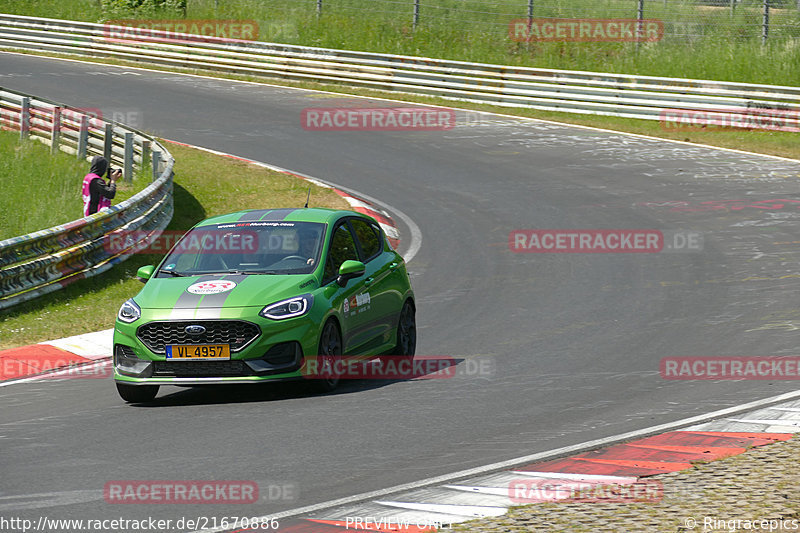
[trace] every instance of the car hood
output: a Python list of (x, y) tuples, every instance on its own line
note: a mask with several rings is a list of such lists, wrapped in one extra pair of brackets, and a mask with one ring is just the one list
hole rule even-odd
[(142, 309), (188, 309), (262, 306), (314, 290), (317, 286), (313, 275), (209, 275), (185, 277), (151, 278), (140, 292), (134, 299)]

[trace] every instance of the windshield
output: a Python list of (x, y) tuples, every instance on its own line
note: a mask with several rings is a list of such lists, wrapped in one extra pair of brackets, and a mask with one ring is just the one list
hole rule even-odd
[(305, 274), (313, 272), (318, 264), (325, 227), (323, 223), (297, 222), (271, 222), (256, 221), (230, 223), (204, 226), (189, 230), (172, 249), (161, 264), (157, 277), (225, 273), (272, 274)]

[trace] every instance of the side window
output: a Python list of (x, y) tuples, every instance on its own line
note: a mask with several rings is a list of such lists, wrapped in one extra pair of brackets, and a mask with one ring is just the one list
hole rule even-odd
[(323, 276), (323, 283), (326, 283), (338, 275), (339, 268), (344, 261), (349, 260), (358, 260), (357, 252), (355, 242), (351, 233), (346, 225), (340, 225), (334, 230)]
[(380, 233), (373, 225), (362, 219), (351, 219), (350, 221), (360, 245), (364, 258), (365, 263), (379, 254), (381, 248), (379, 237)]

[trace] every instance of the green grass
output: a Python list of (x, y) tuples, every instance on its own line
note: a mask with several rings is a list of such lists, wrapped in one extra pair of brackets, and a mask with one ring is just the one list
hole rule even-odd
[[(298, 207), (304, 205), (309, 184), (297, 178), (191, 148), (169, 144), (168, 149), (176, 157), (174, 199), (175, 213), (167, 230), (185, 231), (203, 218), (247, 208), (286, 207)], [(135, 278), (135, 272), (141, 266), (160, 261), (160, 256), (148, 255), (137, 255), (103, 274), (71, 284), (66, 288), (6, 310), (0, 316), (0, 350), (113, 327), (115, 316), (122, 302), (135, 295), (142, 285)], [(343, 199), (330, 190), (312, 186), (310, 206), (349, 209)], [(21, 218), (19, 212), (15, 210), (15, 216)]]
[[(745, 0), (732, 13), (729, 8), (711, 6), (687, 0), (646, 1), (645, 17), (666, 21), (666, 35), (662, 41), (638, 45), (634, 43), (556, 42), (522, 43), (509, 39), (508, 22), (525, 16), (527, 0), (499, 2), (483, 0), (429, 0), (423, 3), (419, 26), (412, 27), (412, 3), (366, 2), (362, 0), (324, 0), (322, 16), (316, 16), (315, 1), (255, 0), (188, 0), (186, 18), (191, 19), (245, 19), (258, 21), (261, 40), (304, 45), (444, 58), (469, 61), (550, 68), (792, 85), (800, 85), (800, 12), (793, 1), (772, 2), (785, 8), (771, 10), (771, 37), (766, 47), (760, 44), (761, 9), (758, 0)], [(173, 19), (184, 16), (181, 12), (160, 11), (103, 11), (97, 0), (0, 0), (0, 12), (100, 22), (121, 18), (150, 18)], [(589, 18), (636, 18), (635, 0), (612, 0), (576, 2), (572, 0), (536, 0), (534, 17)]]
[[(0, 189), (3, 193), (0, 197), (0, 241), (82, 218), (83, 203), (81, 195), (82, 180), (89, 170), (88, 163), (77, 160), (74, 156), (61, 152), (51, 156), (49, 147), (35, 140), (20, 142), (19, 133), (0, 131)], [(149, 180), (137, 174), (131, 183), (119, 182), (117, 195), (113, 202), (118, 204), (145, 187)]]

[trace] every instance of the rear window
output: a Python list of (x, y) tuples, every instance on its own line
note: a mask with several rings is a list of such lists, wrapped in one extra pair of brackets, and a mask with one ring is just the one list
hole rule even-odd
[(351, 219), (351, 223), (360, 245), (364, 257), (364, 261), (368, 261), (378, 255), (381, 247), (380, 242), (380, 231), (373, 224), (361, 219)]

